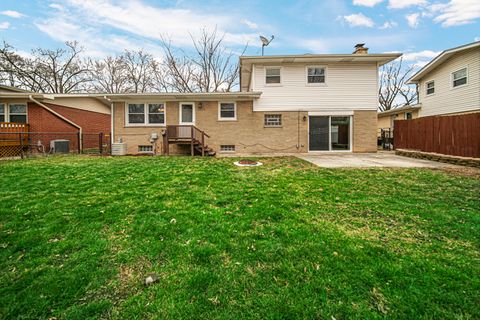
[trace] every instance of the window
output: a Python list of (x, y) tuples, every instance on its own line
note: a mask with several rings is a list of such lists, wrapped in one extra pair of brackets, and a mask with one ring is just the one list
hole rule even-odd
[(413, 118), (412, 115), (412, 113), (410, 112), (406, 112), (404, 116), (404, 119), (409, 120)]
[(195, 121), (195, 111), (194, 104), (192, 103), (181, 103), (180, 106), (180, 124), (193, 124)]
[(278, 67), (268, 67), (264, 70), (266, 71), (266, 76), (265, 80), (266, 84), (280, 84), (281, 82), (281, 69)]
[(307, 67), (307, 83), (310, 84), (324, 84), (325, 82), (325, 68), (323, 67)]
[(219, 120), (236, 120), (236, 104), (232, 102), (221, 102), (219, 105)]
[(127, 106), (127, 124), (134, 125), (165, 125), (165, 103), (129, 103)]
[(431, 81), (426, 83), (426, 95), (429, 95), (435, 93), (435, 82), (433, 81)]
[(280, 114), (270, 114), (264, 116), (264, 126), (267, 127), (280, 127), (282, 124), (282, 119)]
[(5, 122), (5, 106), (4, 104), (0, 104), (0, 122)]
[(27, 123), (27, 106), (24, 104), (10, 104), (9, 107), (9, 120), (10, 122), (23, 123)]
[(153, 151), (153, 146), (151, 145), (139, 145), (138, 148), (138, 152), (141, 153), (152, 153)]
[(464, 68), (462, 69), (452, 73), (452, 77), (453, 83), (452, 82), (453, 87), (456, 87), (467, 84), (467, 68)]
[(235, 145), (220, 145), (220, 151), (223, 152), (235, 152)]

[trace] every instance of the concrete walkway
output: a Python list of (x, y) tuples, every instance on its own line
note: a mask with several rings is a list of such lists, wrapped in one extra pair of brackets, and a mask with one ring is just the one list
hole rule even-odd
[(392, 152), (379, 152), (377, 153), (330, 153), (308, 154), (296, 155), (300, 158), (310, 162), (318, 166), (328, 168), (335, 168), (350, 167), (355, 168), (378, 167), (420, 168), (458, 168), (458, 166), (445, 163), (399, 156), (396, 155)]

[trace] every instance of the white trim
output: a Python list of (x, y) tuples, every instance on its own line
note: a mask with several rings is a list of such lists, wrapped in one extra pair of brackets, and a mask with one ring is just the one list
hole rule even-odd
[[(309, 113), (307, 121), (307, 137), (308, 135), (307, 144), (307, 149), (308, 153), (316, 154), (329, 153), (349, 153), (353, 152), (353, 123), (354, 119), (353, 115), (339, 115), (340, 116), (349, 116), (349, 150), (332, 150), (331, 141), (331, 118), (338, 115), (312, 115)], [(328, 133), (328, 137), (329, 141), (328, 146), (328, 150), (310, 150), (310, 116), (321, 116), (329, 118)]]
[(353, 116), (354, 112), (353, 110), (351, 111), (331, 111), (333, 112), (325, 111), (309, 111), (308, 114), (310, 116)]
[[(237, 105), (235, 101), (219, 101), (218, 104), (218, 120), (221, 121), (237, 121)], [(234, 106), (234, 116), (233, 118), (227, 117), (228, 118), (222, 117), (221, 116), (221, 104), (233, 104)]]
[[(0, 103), (4, 105), (4, 114), (5, 122), (12, 122), (10, 118), (11, 115), (10, 108), (11, 105), (20, 105), (25, 106), (25, 111), (26, 109), (25, 116), (26, 118), (25, 123), (28, 124), (28, 103), (18, 102), (19, 103), (12, 102), (14, 103)], [(15, 113), (12, 115), (25, 115), (22, 113)]]
[[(450, 88), (451, 90), (464, 87), (468, 85), (469, 83), (469, 73), (468, 66), (464, 66), (464, 67), (459, 68), (456, 70), (451, 72), (450, 75)], [(463, 70), (464, 69), (466, 70), (466, 74), (465, 79), (466, 79), (466, 83), (458, 86), (454, 86), (453, 83), (454, 81), (453, 74), (459, 71)], [(461, 77), (460, 79), (462, 79)]]
[[(129, 101), (124, 103), (125, 125), (125, 127), (165, 127), (167, 122), (167, 113), (166, 108), (167, 110), (166, 102), (160, 101), (151, 101), (147, 102), (135, 101)], [(149, 113), (148, 110), (148, 105), (151, 104), (163, 104), (164, 108), (164, 122), (162, 123), (149, 123), (148, 121), (148, 117)], [(130, 104), (143, 104), (144, 106), (144, 122), (142, 123), (129, 123), (129, 114), (128, 105)]]
[[(264, 86), (272, 87), (279, 86), (283, 86), (283, 67), (281, 66), (264, 66), (264, 76), (263, 83), (264, 81)], [(267, 69), (279, 69), (280, 71), (280, 82), (278, 83), (267, 83), (266, 81), (267, 75), (266, 73)]]
[[(432, 79), (425, 82), (425, 89), (424, 87), (425, 92), (425, 96), (430, 96), (434, 95), (436, 90), (435, 85), (435, 79)], [(428, 91), (428, 84), (433, 82), (434, 83), (433, 90), (434, 88), (434, 92), (429, 94)]]
[[(196, 116), (195, 107), (195, 103), (193, 102), (180, 102), (179, 105), (179, 124), (188, 125), (193, 125), (195, 124)], [(182, 117), (182, 106), (184, 105), (192, 105), (192, 122), (183, 122)]]
[[(319, 86), (327, 86), (327, 66), (325, 65), (307, 65), (305, 68), (305, 82), (306, 86), (314, 86), (312, 87)], [(308, 74), (308, 69), (310, 68), (323, 68), (324, 70), (324, 82), (318, 83), (309, 83), (308, 80), (309, 75)]]

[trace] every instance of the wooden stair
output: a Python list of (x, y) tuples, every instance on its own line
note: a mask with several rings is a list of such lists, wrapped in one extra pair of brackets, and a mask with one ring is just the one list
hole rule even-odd
[(169, 148), (170, 144), (185, 145), (190, 145), (190, 152), (191, 156), (199, 155), (204, 156), (215, 156), (216, 152), (205, 143), (205, 138), (210, 138), (210, 136), (203, 131), (196, 127), (192, 125), (167, 125), (167, 128), (163, 138), (164, 140), (164, 155), (169, 155)]

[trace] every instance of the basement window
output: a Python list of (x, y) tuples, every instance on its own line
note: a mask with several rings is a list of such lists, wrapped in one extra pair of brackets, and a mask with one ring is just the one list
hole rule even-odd
[(153, 153), (153, 146), (151, 145), (139, 145), (138, 148), (138, 152), (141, 153)]
[(220, 145), (220, 151), (223, 152), (235, 152), (235, 145)]
[(267, 127), (281, 127), (282, 125), (282, 118), (281, 114), (266, 114), (264, 117), (264, 126)]

